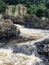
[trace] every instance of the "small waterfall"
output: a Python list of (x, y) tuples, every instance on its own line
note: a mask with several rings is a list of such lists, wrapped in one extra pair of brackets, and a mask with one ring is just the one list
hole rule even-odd
[(35, 55), (29, 56), (31, 55), (27, 55), (20, 53), (13, 53), (12, 50), (8, 49), (0, 49), (0, 65), (44, 65), (42, 60), (38, 57), (36, 57)]
[(40, 42), (44, 40), (45, 39), (40, 39), (42, 40), (30, 41), (22, 43), (18, 43), (13, 47), (9, 48), (11, 47), (7, 47), (10, 49), (3, 49), (5, 48), (2, 49), (1, 47), (0, 52), (0, 59), (1, 65), (5, 65), (3, 64), (8, 65), (46, 65), (41, 58), (40, 58), (38, 53), (37, 52), (37, 48), (35, 44), (37, 43), (37, 45), (39, 41)]
[[(45, 64), (45, 62), (43, 61), (43, 59), (40, 57), (39, 53), (37, 52), (39, 48), (37, 48), (37, 46), (39, 43), (43, 43), (45, 41), (45, 44), (49, 43), (49, 41), (48, 40), (49, 40), (49, 31), (46, 30), (41, 30), (40, 28), (39, 33), (37, 29), (34, 31), (34, 29), (26, 29), (26, 30), (30, 31), (29, 33), (32, 35), (33, 30), (35, 34), (35, 32), (37, 33), (38, 32), (38, 35), (42, 35), (43, 37), (42, 39), (38, 39), (38, 40), (32, 40), (33, 41), (21, 42), (21, 43), (18, 43), (14, 41), (14, 42), (11, 40), (10, 44), (9, 42), (8, 43), (6, 42), (6, 45), (3, 45), (3, 47), (1, 47), (1, 49), (0, 49), (0, 65), (47, 65), (47, 64)], [(24, 27), (19, 26), (21, 27), (20, 30), (22, 30), (21, 32), (23, 31), (23, 29), (25, 30)], [(45, 39), (48, 39), (46, 42)], [(22, 29), (23, 28), (23, 29)], [(2, 43), (1, 43), (2, 44)], [(4, 44), (4, 43), (3, 43)]]

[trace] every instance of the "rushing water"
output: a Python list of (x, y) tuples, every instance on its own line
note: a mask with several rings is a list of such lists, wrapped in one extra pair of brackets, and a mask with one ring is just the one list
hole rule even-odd
[[(40, 34), (44, 36), (42, 39), (35, 40), (24, 42), (19, 43), (21, 42), (17, 42), (20, 40), (17, 41), (13, 39), (9, 41), (9, 40), (5, 42), (3, 42), (1, 43), (0, 41), (0, 45), (5, 43), (6, 44), (2, 46), (0, 50), (0, 65), (46, 65), (48, 64), (44, 64), (46, 63), (42, 60), (37, 52), (37, 48), (35, 44), (36, 43), (40, 42), (47, 38), (49, 38), (49, 31), (45, 30), (38, 29), (40, 30), (34, 29), (36, 30), (32, 29), (28, 29), (26, 28), (25, 30), (24, 26), (22, 29), (21, 27), (21, 33), (24, 29), (24, 31), (29, 30), (30, 32), (31, 30), (30, 34), (33, 34), (31, 32), (33, 31), (36, 31), (33, 33), (37, 33)], [(28, 31), (27, 33), (29, 34)]]
[(44, 65), (41, 59), (35, 56), (34, 54), (29, 56), (21, 53), (17, 53), (16, 55), (16, 53), (12, 53), (12, 50), (6, 49), (0, 49), (0, 65)]

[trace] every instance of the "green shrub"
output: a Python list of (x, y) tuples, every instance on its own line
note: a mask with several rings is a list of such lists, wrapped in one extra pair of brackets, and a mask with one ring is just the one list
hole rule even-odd
[(25, 14), (25, 16), (23, 17), (28, 18), (29, 16), (29, 14)]

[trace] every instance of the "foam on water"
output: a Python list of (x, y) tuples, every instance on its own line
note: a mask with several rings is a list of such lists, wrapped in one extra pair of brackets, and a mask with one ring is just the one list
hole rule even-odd
[[(0, 65), (46, 65), (44, 64), (42, 59), (38, 57), (39, 56), (35, 54), (38, 54), (36, 50), (37, 50), (35, 45), (33, 45), (37, 42), (43, 41), (44, 39), (49, 38), (49, 31), (45, 30), (43, 30), (31, 29), (25, 28), (22, 26), (23, 27), (19, 26), (21, 33), (25, 34), (27, 31), (27, 34), (31, 35), (33, 35), (33, 33), (37, 34), (36, 33), (39, 35), (42, 35), (44, 38), (36, 40), (34, 40), (22, 43), (17, 43), (15, 46), (17, 47), (15, 48), (18, 53), (13, 53), (13, 50), (11, 49), (0, 49)], [(15, 44), (14, 43), (5, 45), (7, 47), (11, 47), (9, 46), (13, 47), (12, 44)], [(28, 53), (29, 52), (32, 54), (28, 55), (27, 56)], [(15, 26), (16, 26), (16, 25), (15, 24)], [(28, 36), (29, 35), (27, 35), (27, 36)], [(33, 51), (33, 49), (34, 49), (34, 50)], [(24, 51), (26, 52), (23, 52)], [(20, 53), (19, 54), (19, 52), (20, 52)], [(32, 52), (33, 53), (31, 53), (31, 52)], [(25, 54), (24, 55), (24, 53), (25, 53)]]
[[(31, 29), (27, 28), (26, 28), (23, 26), (18, 24), (14, 24), (20, 31), (21, 34), (19, 34), (25, 37), (34, 36), (40, 36), (44, 38), (48, 37), (49, 39), (49, 30), (36, 29), (30, 28)], [(27, 33), (26, 34), (26, 32), (27, 32)]]
[(13, 53), (11, 49), (0, 49), (0, 65), (44, 65), (42, 62), (42, 60), (34, 55), (30, 56), (32, 55), (29, 56), (21, 53)]

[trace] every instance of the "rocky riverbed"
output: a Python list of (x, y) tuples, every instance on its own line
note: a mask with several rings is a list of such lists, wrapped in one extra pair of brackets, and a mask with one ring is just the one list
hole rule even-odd
[[(24, 28), (24, 26), (16, 25), (14, 24), (19, 31), (20, 29), (20, 33), (19, 37), (15, 38), (17, 37), (10, 38), (12, 39), (7, 39), (3, 41), (0, 41), (0, 65), (49, 65), (49, 57), (48, 59), (49, 55), (49, 30), (33, 29)], [(37, 37), (40, 36), (40, 38)]]

